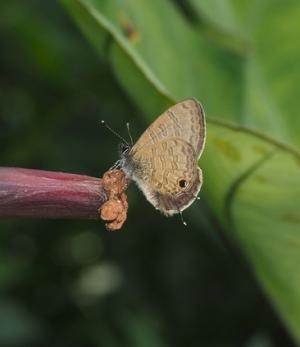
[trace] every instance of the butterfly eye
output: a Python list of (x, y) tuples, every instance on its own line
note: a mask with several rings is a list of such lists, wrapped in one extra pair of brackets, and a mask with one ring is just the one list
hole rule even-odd
[(122, 154), (124, 155), (129, 151), (130, 147), (130, 146), (124, 143), (120, 143), (119, 147), (119, 151), (122, 156)]
[(186, 188), (187, 186), (187, 181), (184, 179), (180, 179), (178, 183), (181, 189), (182, 188)]

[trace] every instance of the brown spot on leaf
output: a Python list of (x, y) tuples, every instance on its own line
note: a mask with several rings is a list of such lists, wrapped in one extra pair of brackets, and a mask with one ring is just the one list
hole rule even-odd
[(134, 44), (140, 41), (141, 36), (139, 32), (137, 30), (135, 26), (132, 22), (132, 21), (128, 19), (128, 17), (124, 14), (123, 13), (120, 17), (120, 24), (123, 34), (125, 35), (129, 42), (133, 43)]
[(241, 155), (239, 150), (233, 145), (229, 141), (221, 139), (215, 139), (214, 141), (219, 150), (221, 150), (224, 154), (225, 156), (232, 160), (236, 161), (240, 161), (241, 159)]
[(292, 214), (284, 214), (283, 216), (282, 214), (282, 219), (286, 222), (290, 223), (291, 224), (300, 224), (300, 215)]
[(295, 161), (297, 166), (298, 165), (300, 168), (300, 160), (299, 156), (295, 156)]
[(127, 197), (125, 193), (129, 183), (123, 171), (118, 169), (114, 169), (106, 172), (103, 176), (103, 187), (108, 195), (108, 201), (106, 202), (100, 207), (99, 212), (100, 218), (106, 222), (106, 228), (111, 231), (119, 230), (122, 226), (126, 220), (128, 207)]
[(255, 180), (259, 182), (260, 183), (266, 183), (268, 182), (268, 178), (262, 175), (256, 175), (255, 178)]
[(268, 153), (267, 149), (263, 147), (258, 145), (255, 145), (252, 147), (254, 151), (255, 152), (260, 155), (266, 155)]
[(300, 247), (300, 242), (299, 238), (295, 237), (290, 237), (288, 240), (289, 247), (290, 245), (291, 247), (299, 249)]

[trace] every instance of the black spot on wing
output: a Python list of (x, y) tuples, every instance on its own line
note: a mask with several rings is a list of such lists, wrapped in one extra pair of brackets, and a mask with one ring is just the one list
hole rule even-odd
[(158, 202), (158, 207), (163, 213), (167, 215), (173, 211), (179, 212), (183, 210), (191, 204), (196, 198), (200, 188), (201, 184), (200, 176), (197, 171), (192, 184), (189, 189), (185, 191), (175, 195), (169, 194), (163, 194), (156, 192), (156, 198)]

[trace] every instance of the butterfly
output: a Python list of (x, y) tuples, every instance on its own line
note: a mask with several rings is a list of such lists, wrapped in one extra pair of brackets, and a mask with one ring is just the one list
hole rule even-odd
[(124, 172), (126, 177), (134, 181), (142, 191), (149, 202), (158, 210), (167, 216), (171, 216), (177, 213), (180, 213), (192, 204), (197, 197), (202, 185), (202, 171), (198, 166), (198, 161), (204, 149), (206, 136), (205, 114), (202, 106), (196, 99), (192, 98), (178, 103), (171, 107), (157, 118), (145, 131), (134, 145), (125, 144), (121, 144), (120, 159), (117, 164)]

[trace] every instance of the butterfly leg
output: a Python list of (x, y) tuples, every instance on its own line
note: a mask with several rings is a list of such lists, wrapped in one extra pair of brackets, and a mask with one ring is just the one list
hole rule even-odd
[(115, 164), (111, 167), (110, 167), (109, 171), (116, 169), (119, 169), (121, 167), (121, 163), (120, 160), (117, 160)]
[(187, 224), (183, 218), (182, 211), (178, 211), (178, 212), (180, 215), (181, 220), (184, 226), (187, 226)]

